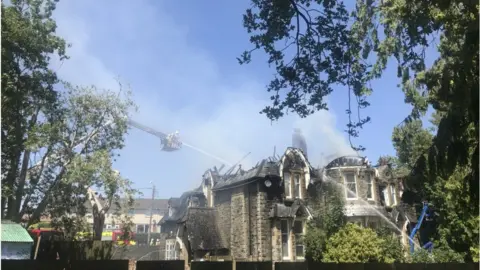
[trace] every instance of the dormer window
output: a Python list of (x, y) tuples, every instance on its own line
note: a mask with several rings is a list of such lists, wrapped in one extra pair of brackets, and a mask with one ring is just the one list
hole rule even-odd
[(374, 195), (373, 197), (374, 191), (373, 181), (371, 176), (368, 172), (366, 175), (367, 191), (367, 199), (370, 200), (374, 200)]
[(168, 211), (168, 215), (171, 217), (173, 215), (173, 211), (172, 207), (169, 207)]
[(302, 173), (298, 172), (284, 172), (285, 197), (289, 199), (296, 198), (301, 199), (302, 197), (302, 185), (301, 185), (303, 177), (302, 178)]
[(294, 178), (294, 186), (295, 194), (295, 198), (301, 198), (301, 195), (300, 174), (293, 174)]
[(199, 201), (197, 197), (194, 197), (190, 199), (189, 203), (189, 207), (199, 207)]
[(392, 184), (390, 186), (390, 193), (392, 198), (391, 203), (392, 201), (392, 205), (397, 205), (396, 190), (395, 186), (396, 185)]
[(285, 190), (285, 194), (286, 198), (291, 198), (291, 178), (290, 173), (286, 172), (285, 174), (284, 172), (284, 180)]

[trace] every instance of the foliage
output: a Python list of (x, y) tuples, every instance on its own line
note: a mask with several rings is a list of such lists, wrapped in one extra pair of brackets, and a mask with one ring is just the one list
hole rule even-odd
[(478, 246), (476, 247), (470, 247), (470, 256), (472, 257), (473, 261), (474, 262), (478, 263), (480, 258), (480, 251)]
[[(274, 66), (277, 73), (267, 88), (272, 94), (272, 104), (263, 110), (271, 120), (276, 120), (283, 116), (284, 112), (290, 110), (304, 117), (318, 110), (327, 108), (324, 98), (332, 92), (332, 84), (346, 85), (356, 98), (360, 108), (366, 107), (365, 96), (372, 90), (367, 87), (370, 81), (381, 77), (390, 58), (398, 63), (398, 76), (401, 81), (400, 86), (405, 95), (405, 102), (412, 105), (412, 111), (394, 132), (394, 142), (403, 171), (412, 170), (412, 176), (407, 179), (408, 190), (404, 193), (408, 203), (417, 203), (425, 199), (433, 203), (438, 211), (440, 235), (455, 251), (465, 253), (478, 246), (479, 181), (478, 152), (479, 141), (478, 114), (479, 57), (478, 42), (478, 4), (471, 1), (446, 1), (442, 0), (422, 1), (407, 0), (373, 1), (358, 0), (350, 18), (341, 0), (318, 1), (306, 0), (283, 0), (279, 1), (251, 0), (252, 7), (247, 10), (243, 19), (245, 28), (249, 32), (253, 49), (245, 52), (239, 60), (243, 63), (249, 63), (253, 51), (263, 49), (269, 57), (268, 64)], [(420, 120), (432, 106), (435, 111), (432, 123), (438, 127), (432, 131), (423, 129)], [(430, 68), (425, 61), (427, 47), (432, 46), (438, 40), (438, 57)], [(350, 136), (357, 136), (357, 131), (369, 117), (347, 125)], [(349, 96), (348, 115), (352, 113)]]
[(306, 252), (306, 257), (314, 261), (319, 261), (323, 258), (322, 254), (325, 249), (325, 243), (326, 239), (335, 233), (346, 224), (345, 210), (343, 197), (339, 195), (341, 191), (337, 186), (329, 182), (323, 182), (318, 191), (320, 195), (314, 203), (315, 205), (314, 215), (313, 219), (309, 222), (305, 238)]
[[(1, 77), (2, 83), (1, 123), (2, 158), (2, 217), (17, 219), (16, 215), (20, 210), (21, 200), (25, 178), (30, 153), (25, 144), (29, 132), (47, 119), (56, 117), (58, 104), (58, 93), (54, 88), (58, 80), (55, 72), (48, 68), (52, 56), (62, 61), (67, 58), (65, 50), (67, 46), (65, 41), (55, 34), (56, 26), (52, 16), (57, 1), (51, 0), (38, 0), (34, 1), (26, 0), (11, 0), (9, 4), (1, 3), (2, 47), (1, 65), (2, 69)], [(14, 188), (18, 184), (19, 188)], [(8, 208), (8, 212), (4, 211)]]
[[(443, 169), (439, 171), (427, 164), (438, 162), (438, 157), (433, 157), (428, 155), (433, 143), (433, 138), (429, 131), (421, 127), (421, 122), (419, 120), (408, 122), (394, 130), (394, 146), (397, 152), (399, 162), (406, 168), (414, 172), (407, 179), (407, 188), (402, 198), (404, 202), (414, 204), (427, 200), (434, 208), (437, 216), (435, 221), (438, 225), (436, 239), (444, 241), (445, 246), (451, 246), (457, 251), (473, 259), (476, 255), (470, 252), (471, 247), (478, 247), (478, 224), (479, 220), (478, 205), (471, 195), (470, 186), (466, 180), (472, 172), (471, 165), (456, 165), (454, 171), (447, 173)], [(438, 116), (434, 116), (432, 123), (438, 123)]]
[[(238, 60), (240, 64), (249, 63), (253, 52), (262, 49), (268, 56), (268, 64), (275, 66), (276, 74), (267, 87), (267, 91), (272, 93), (271, 98), (273, 104), (262, 110), (270, 120), (277, 120), (289, 111), (305, 117), (319, 110), (328, 109), (325, 99), (333, 90), (333, 85), (349, 86), (349, 99), (347, 112), (350, 121), (347, 126), (349, 135), (353, 137), (358, 136), (358, 129), (370, 120), (369, 116), (362, 119), (359, 113), (356, 121), (351, 118), (353, 109), (350, 104), (353, 99), (356, 103), (358, 112), (369, 105), (366, 99), (371, 90), (366, 83), (366, 75), (369, 66), (360, 55), (362, 35), (352, 33), (349, 27), (349, 14), (342, 1), (281, 0), (277, 1), (259, 0), (251, 0), (251, 8), (247, 9), (243, 17), (243, 23), (250, 36), (253, 48), (244, 52)], [(358, 146), (357, 149), (362, 150), (363, 146)]]
[[(94, 212), (94, 234), (98, 240), (101, 236), (105, 212), (122, 197), (128, 196), (134, 192), (128, 179), (123, 178), (119, 173), (112, 168), (112, 162), (116, 155), (115, 150), (123, 147), (123, 142), (127, 127), (126, 122), (126, 117), (134, 105), (129, 97), (129, 92), (124, 93), (122, 89), (117, 92), (106, 90), (100, 90), (93, 87), (76, 87), (66, 84), (66, 94), (64, 98), (63, 118), (61, 122), (56, 122), (56, 128), (46, 130), (47, 134), (39, 134), (45, 136), (59, 138), (56, 142), (46, 145), (47, 150), (40, 159), (43, 163), (40, 168), (38, 163), (31, 168), (31, 175), (35, 183), (41, 183), (49, 191), (35, 198), (32, 194), (24, 205), (26, 213), (35, 207), (31, 215), (30, 222), (35, 221), (43, 212), (48, 213), (56, 224), (65, 226), (74, 219), (82, 219), (86, 210), (85, 205), (86, 200), (92, 198), (87, 193), (89, 189), (94, 189), (103, 196), (100, 203), (103, 216), (96, 215), (97, 205), (92, 204)], [(77, 215), (66, 217), (65, 213)], [(100, 223), (97, 222), (100, 217)]]
[[(65, 83), (65, 90), (60, 99), (64, 105), (59, 110), (59, 117), (48, 122), (36, 125), (29, 135), (25, 144), (27, 149), (32, 153), (33, 161), (29, 166), (21, 197), (23, 204), (19, 211), (14, 213), (17, 218), (24, 217), (28, 225), (38, 221), (43, 214), (52, 217), (52, 225), (63, 228), (67, 232), (67, 236), (74, 237), (77, 231), (87, 231), (85, 220), (85, 203), (88, 198), (87, 192), (90, 188), (94, 188), (105, 197), (102, 205), (106, 209), (121, 197), (134, 193), (130, 181), (119, 176), (112, 168), (112, 162), (117, 155), (115, 151), (123, 147), (123, 142), (127, 127), (126, 117), (134, 105), (129, 97), (130, 93), (120, 90), (116, 92), (108, 90), (100, 90), (94, 87), (75, 87)], [(102, 235), (100, 230), (96, 235)]]
[[(478, 247), (479, 238), (478, 227), (479, 199), (478, 152), (478, 84), (479, 68), (478, 54), (478, 6), (475, 2), (437, 0), (431, 1), (396, 0), (387, 2), (365, 1), (357, 1), (357, 9), (365, 10), (365, 13), (357, 13), (356, 20), (359, 25), (368, 25), (370, 30), (375, 31), (375, 22), (380, 21), (384, 29), (385, 36), (383, 40), (371, 34), (366, 41), (373, 44), (378, 58), (376, 72), (371, 75), (379, 77), (388, 59), (392, 55), (398, 62), (398, 75), (402, 80), (402, 86), (407, 102), (413, 106), (412, 113), (406, 120), (405, 126), (410, 126), (409, 138), (394, 141), (400, 159), (412, 168), (413, 174), (408, 180), (408, 187), (412, 188), (417, 197), (411, 200), (418, 203), (423, 198), (434, 204), (438, 216), (439, 238), (444, 241), (457, 252), (466, 253), (473, 247)], [(429, 137), (418, 133), (419, 125), (415, 126), (415, 121), (425, 114), (430, 105), (436, 110), (432, 123), (437, 125), (436, 134), (430, 143), (428, 139), (415, 141), (416, 137)], [(437, 48), (440, 55), (429, 69), (425, 63), (425, 50), (437, 36), (441, 36)], [(419, 149), (426, 149), (425, 154), (419, 154)], [(419, 131), (425, 135), (427, 131)]]
[(381, 226), (375, 230), (378, 237), (384, 240), (382, 247), (385, 253), (385, 256), (393, 259), (395, 263), (401, 263), (405, 262), (406, 256), (405, 258), (406, 251), (404, 247), (401, 242), (401, 240), (396, 234), (392, 232), (392, 228), (388, 226)]
[(355, 224), (349, 223), (347, 225), (329, 238), (327, 242), (323, 260), (324, 262), (347, 263), (366, 263), (371, 262), (392, 263), (396, 260), (386, 248), (389, 248), (385, 244), (386, 241), (380, 237), (370, 228), (363, 228)]
[(423, 249), (416, 250), (412, 255), (410, 261), (412, 263), (452, 263), (450, 262), (463, 263), (464, 261), (464, 254), (457, 253), (451, 249), (447, 247), (441, 247), (433, 249), (432, 253), (429, 253), (427, 250)]
[(109, 241), (97, 241), (87, 240), (85, 241), (41, 241), (39, 248), (38, 256), (37, 257), (43, 260), (56, 260), (58, 255), (60, 260), (66, 261), (69, 260), (108, 260), (112, 258), (114, 251), (113, 242)]
[(410, 169), (412, 169), (420, 156), (426, 155), (427, 151), (432, 143), (433, 136), (430, 130), (423, 128), (422, 120), (413, 120), (408, 122), (403, 125), (395, 127), (393, 131), (392, 138), (393, 143), (398, 159), (399, 164), (403, 165)]
[(322, 260), (323, 256), (323, 253), (325, 249), (326, 241), (328, 238), (325, 231), (320, 228), (313, 225), (310, 222), (307, 227), (306, 234), (304, 240), (305, 245), (306, 249), (306, 257), (310, 260), (318, 262)]

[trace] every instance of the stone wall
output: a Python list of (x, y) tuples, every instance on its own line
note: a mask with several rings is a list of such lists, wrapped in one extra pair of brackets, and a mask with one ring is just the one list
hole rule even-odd
[(242, 186), (233, 189), (231, 197), (231, 224), (230, 231), (231, 229), (230, 245), (231, 255), (235, 258), (241, 259), (245, 259), (249, 257), (249, 250), (248, 252), (249, 245), (248, 224), (249, 222), (248, 217), (247, 198), (246, 194), (248, 186)]
[(272, 247), (271, 232), (271, 221), (269, 217), (269, 213), (272, 205), (272, 202), (267, 199), (266, 189), (263, 187), (262, 182), (257, 182), (249, 186), (249, 215), (250, 221), (249, 225), (250, 229), (250, 237), (249, 244), (251, 248), (250, 256), (250, 260), (257, 261), (264, 261), (271, 260)]
[(268, 201), (266, 191), (260, 183), (254, 183), (229, 190), (219, 191), (215, 191), (215, 207), (218, 211), (218, 215), (221, 235), (229, 242), (230, 254), (238, 260), (262, 261), (271, 260), (272, 249), (271, 230), (271, 221), (269, 217), (272, 202)]
[(259, 225), (259, 233), (261, 241), (260, 251), (259, 256), (260, 261), (266, 261), (271, 260), (272, 253), (272, 249), (271, 242), (272, 244), (271, 236), (272, 238), (271, 229), (271, 223), (272, 221), (269, 216), (273, 203), (273, 201), (269, 201), (267, 195), (265, 186), (259, 183), (260, 187), (259, 188), (260, 192), (258, 196), (258, 205), (257, 218)]
[(260, 253), (261, 239), (258, 216), (259, 208), (259, 200), (258, 183), (253, 183), (248, 186), (248, 196), (249, 216), (248, 214), (249, 220), (249, 236), (250, 236), (248, 240), (249, 244), (249, 258), (252, 260), (258, 260), (258, 254)]
[(282, 252), (281, 231), (281, 225), (280, 220), (276, 219), (277, 220), (272, 220), (272, 225), (271, 232), (272, 238), (271, 236), (272, 254), (272, 261), (282, 261)]
[(230, 246), (231, 218), (231, 194), (232, 194), (231, 190), (225, 190), (221, 191), (215, 191), (214, 196), (214, 206), (218, 214), (217, 218), (218, 218), (219, 229), (221, 237), (225, 240), (228, 246)]
[[(333, 180), (340, 184), (338, 187), (341, 187), (343, 195), (347, 202), (347, 204), (363, 204), (360, 199), (367, 201), (371, 204), (379, 206), (380, 204), (380, 192), (377, 181), (374, 177), (374, 169), (370, 168), (350, 168), (346, 168), (330, 170), (327, 175)], [(346, 193), (344, 187), (344, 180), (343, 175), (348, 172), (352, 172), (355, 174), (357, 187), (357, 195), (359, 199), (355, 200), (346, 200)], [(373, 200), (368, 200), (367, 195), (368, 185), (366, 181), (366, 174), (370, 174), (370, 176), (373, 182)]]

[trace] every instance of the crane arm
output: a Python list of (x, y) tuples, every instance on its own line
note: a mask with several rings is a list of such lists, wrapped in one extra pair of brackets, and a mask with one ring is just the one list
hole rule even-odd
[(128, 119), (128, 125), (129, 125), (136, 128), (151, 134), (161, 139), (165, 139), (167, 136), (167, 134), (157, 131), (147, 126), (141, 124), (130, 119)]
[(175, 151), (181, 148), (182, 144), (180, 140), (177, 132), (170, 134), (166, 134), (155, 130), (151, 128), (136, 122), (128, 118), (127, 123), (127, 124), (131, 126), (146, 132), (160, 138), (162, 145), (163, 145), (162, 150), (168, 152)]
[[(420, 228), (422, 224), (425, 217), (426, 216), (428, 216), (427, 213), (429, 206), (428, 208), (428, 203), (424, 203), (422, 211), (420, 216), (415, 226), (412, 230), (410, 234), (409, 240), (410, 244), (410, 250), (412, 254), (414, 251), (414, 244), (413, 240), (417, 232)], [(430, 241), (426, 246), (425, 248), (430, 248)]]

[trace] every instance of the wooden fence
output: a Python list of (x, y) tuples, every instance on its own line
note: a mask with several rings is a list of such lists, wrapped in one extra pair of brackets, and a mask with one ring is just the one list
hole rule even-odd
[[(277, 262), (274, 266), (274, 270), (479, 270), (479, 265), (474, 263), (465, 263), (461, 264), (457, 263), (435, 264), (381, 264), (377, 263), (357, 264), (340, 264), (312, 263), (308, 264), (303, 262)], [(2, 260), (1, 265), (2, 270), (82, 270), (129, 270), (129, 260), (76, 260), (67, 265), (61, 261), (17, 260)], [(136, 261), (136, 270), (184, 270), (185, 265), (183, 261)], [(219, 262), (213, 262), (191, 262), (190, 270), (233, 270), (233, 265), (231, 261)], [(236, 262), (235, 266), (235, 270), (273, 270), (273, 266), (272, 262)]]

